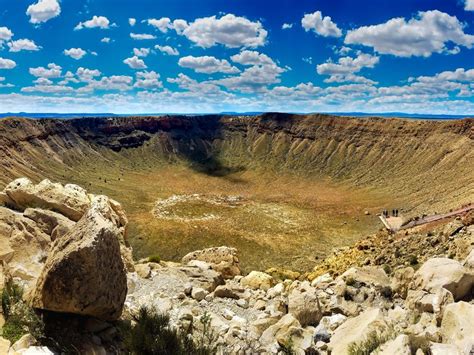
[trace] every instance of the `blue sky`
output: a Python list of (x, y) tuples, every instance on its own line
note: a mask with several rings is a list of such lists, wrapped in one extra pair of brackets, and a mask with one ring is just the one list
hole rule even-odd
[(252, 111), (342, 112), (356, 111), (455, 114), (474, 114), (474, 0), (358, 0), (133, 0), (0, 0), (0, 112), (99, 112), (132, 113)]

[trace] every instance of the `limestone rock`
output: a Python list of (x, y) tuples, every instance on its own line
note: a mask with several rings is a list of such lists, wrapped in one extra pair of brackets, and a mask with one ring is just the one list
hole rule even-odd
[(36, 288), (32, 301), (33, 307), (59, 312), (66, 312), (92, 316), (103, 319), (115, 319), (120, 316), (127, 291), (127, 278), (120, 252), (120, 220), (113, 217), (117, 216), (108, 203), (108, 199), (104, 196), (98, 196), (93, 199), (91, 207), (75, 226), (66, 238), (59, 238), (54, 242), (41, 275), (37, 282)]
[(0, 354), (8, 354), (8, 350), (9, 350), (11, 344), (9, 340), (5, 339), (4, 338), (0, 336)]
[(265, 345), (269, 345), (276, 341), (275, 339), (282, 336), (283, 334), (287, 334), (291, 328), (301, 328), (301, 325), (297, 319), (291, 314), (287, 314), (281, 318), (278, 322), (272, 325), (265, 330), (260, 338), (260, 342)]
[(241, 274), (239, 262), (236, 249), (223, 246), (220, 247), (210, 248), (192, 252), (186, 255), (182, 259), (182, 263), (186, 264), (193, 260), (203, 261), (211, 265), (213, 269), (220, 273), (224, 279), (230, 279)]
[(435, 292), (441, 288), (445, 288), (451, 292), (456, 300), (458, 300), (469, 294), (474, 286), (474, 273), (465, 268), (458, 262), (454, 260), (446, 258), (433, 258), (425, 262), (422, 266), (415, 274), (411, 289), (422, 289), (431, 292)]
[(25, 350), (29, 348), (30, 347), (35, 345), (37, 341), (31, 334), (25, 334), (17, 341), (11, 346), (10, 351), (11, 352), (20, 352), (21, 350)]
[(36, 222), (37, 226), (45, 233), (51, 236), (53, 240), (66, 234), (72, 229), (75, 224), (76, 223), (61, 214), (52, 211), (36, 208), (28, 208), (24, 211), (23, 215), (28, 218)]
[(417, 310), (421, 312), (425, 312), (434, 313), (438, 319), (441, 319), (444, 308), (449, 304), (455, 302), (451, 292), (443, 288), (436, 291), (436, 293), (429, 293), (425, 291), (421, 290), (412, 290), (408, 291), (406, 300), (406, 304), (408, 309)]
[(474, 249), (472, 249), (466, 258), (463, 263), (463, 266), (471, 271), (474, 271)]
[(462, 301), (450, 304), (445, 309), (441, 325), (441, 331), (443, 343), (455, 344), (464, 354), (469, 354), (474, 345), (474, 305)]
[(354, 267), (349, 269), (341, 275), (341, 278), (345, 280), (351, 279), (357, 282), (362, 283), (366, 285), (372, 285), (376, 287), (384, 287), (390, 285), (390, 280), (386, 274), (382, 269), (375, 267), (365, 266), (367, 267)]
[(269, 275), (265, 273), (257, 271), (251, 271), (249, 274), (241, 279), (241, 284), (246, 287), (256, 290), (257, 289), (267, 290), (271, 288), (274, 284), (274, 279)]
[(221, 285), (217, 287), (214, 291), (214, 295), (215, 297), (226, 298), (239, 299), (244, 292), (245, 291), (243, 288), (239, 287), (232, 286), (228, 284), (224, 285)]
[(404, 268), (398, 269), (394, 271), (393, 276), (391, 283), (391, 289), (401, 297), (406, 298), (409, 286), (414, 276), (415, 270), (411, 267)]
[(315, 289), (311, 287), (310, 282), (306, 281), (299, 284), (290, 291), (288, 298), (288, 312), (298, 319), (302, 326), (313, 325), (317, 325), (323, 315), (319, 301)]
[(68, 184), (64, 186), (58, 183), (53, 183), (46, 179), (36, 185), (26, 178), (20, 178), (12, 182), (6, 186), (3, 192), (8, 197), (10, 201), (16, 209), (24, 210), (28, 207), (38, 207), (56, 211), (74, 221), (78, 221), (90, 206), (90, 200), (86, 190), (76, 185)]
[(430, 348), (431, 354), (432, 355), (463, 355), (465, 354), (461, 352), (458, 347), (452, 344), (432, 343), (431, 344)]
[(394, 339), (387, 342), (381, 346), (376, 355), (411, 355), (411, 352), (409, 344), (409, 338), (406, 334), (402, 334)]
[(381, 310), (377, 308), (369, 308), (357, 317), (349, 319), (337, 328), (333, 335), (329, 344), (333, 354), (346, 354), (351, 343), (355, 342), (359, 342), (366, 338), (372, 331), (380, 331), (386, 328), (387, 326), (383, 318), (383, 314)]

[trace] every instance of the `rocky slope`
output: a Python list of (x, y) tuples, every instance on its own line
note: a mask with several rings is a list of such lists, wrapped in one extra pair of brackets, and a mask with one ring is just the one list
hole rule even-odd
[[(414, 265), (402, 258), (390, 258), (390, 252), (379, 255), (380, 246), (375, 243), (364, 249), (367, 263), (390, 265), (389, 269), (379, 266), (355, 266), (349, 262), (345, 270), (340, 263), (328, 273), (279, 279), (264, 272), (254, 271), (242, 276), (237, 249), (224, 247), (201, 250), (186, 255), (180, 263), (139, 261), (133, 263), (126, 242), (127, 219), (119, 203), (104, 196), (91, 195), (77, 185), (64, 186), (46, 181), (36, 185), (23, 178), (10, 183), (0, 195), (5, 207), (0, 207), (0, 289), (12, 278), (31, 292), (24, 293), (27, 302), (44, 315), (46, 321), (62, 316), (61, 331), (75, 341), (74, 346), (80, 354), (117, 353), (125, 351), (121, 343), (120, 322), (132, 319), (140, 307), (145, 306), (170, 316), (171, 326), (182, 331), (192, 329), (195, 337), (200, 338), (208, 325), (220, 354), (356, 354), (363, 353), (392, 354), (470, 354), (474, 349), (474, 235), (472, 215), (443, 225), (438, 224), (429, 232), (417, 230), (409, 231), (413, 239), (439, 237), (438, 245), (463, 245), (463, 259), (449, 248), (440, 248), (422, 264)], [(14, 344), (0, 337), (0, 353), (17, 354), (39, 352), (47, 355), (59, 350), (53, 345), (46, 346), (28, 334)]]
[(10, 118), (0, 121), (0, 165), (4, 172), (0, 178), (5, 183), (12, 178), (26, 175), (35, 178), (53, 175), (57, 167), (72, 167), (79, 161), (108, 161), (120, 157), (157, 164), (156, 159), (163, 161), (184, 161), (200, 171), (213, 175), (222, 176), (242, 169), (288, 171), (319, 178), (329, 178), (357, 186), (366, 186), (390, 193), (394, 199), (407, 200), (407, 209), (423, 205), (426, 212), (449, 209), (470, 201), (474, 187), (474, 177), (470, 164), (474, 159), (474, 120), (435, 121), (370, 118), (366, 119), (318, 115), (265, 114), (257, 117), (223, 116), (178, 116), (110, 118), (91, 118), (68, 120), (30, 120)]

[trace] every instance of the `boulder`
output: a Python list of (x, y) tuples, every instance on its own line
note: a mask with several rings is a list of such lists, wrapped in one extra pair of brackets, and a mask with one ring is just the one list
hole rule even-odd
[(30, 334), (25, 334), (17, 341), (11, 346), (10, 351), (14, 353), (17, 352), (23, 351), (36, 344), (37, 340)]
[(61, 214), (52, 211), (36, 208), (27, 208), (23, 214), (26, 218), (33, 220), (40, 229), (45, 233), (51, 236), (51, 240), (55, 240), (56, 238), (61, 237), (66, 234), (72, 229), (75, 224), (76, 223)]
[(265, 273), (257, 271), (251, 271), (248, 275), (242, 278), (240, 282), (244, 287), (248, 287), (255, 290), (257, 289), (261, 289), (266, 291), (272, 287), (275, 283), (273, 278), (269, 275)]
[(354, 267), (349, 269), (341, 275), (342, 280), (346, 281), (350, 279), (353, 281), (367, 285), (370, 285), (381, 288), (390, 285), (390, 280), (386, 274), (382, 269), (376, 267), (367, 266), (363, 267)]
[(354, 318), (349, 319), (337, 328), (333, 335), (329, 344), (329, 348), (332, 349), (332, 354), (347, 354), (350, 345), (355, 342), (363, 341), (368, 335), (374, 331), (383, 331), (388, 327), (384, 320), (382, 311), (377, 308), (369, 308), (358, 316)]
[(409, 336), (402, 334), (392, 340), (390, 340), (381, 346), (377, 352), (377, 355), (411, 355), (409, 340)]
[(288, 314), (284, 316), (274, 324), (268, 327), (263, 333), (260, 338), (260, 343), (267, 346), (275, 342), (275, 339), (280, 338), (289, 332), (292, 327), (296, 329), (301, 328), (301, 325), (297, 319), (291, 314)]
[(474, 249), (472, 249), (466, 258), (463, 263), (463, 266), (471, 271), (474, 271)]
[(93, 316), (101, 319), (112, 320), (120, 316), (127, 291), (127, 281), (125, 268), (120, 253), (121, 221), (111, 207), (108, 198), (104, 196), (95, 196), (92, 201), (91, 207), (77, 223), (67, 237), (57, 239), (53, 244), (40, 277), (37, 282), (35, 291), (31, 302), (33, 307), (52, 311), (72, 313)]
[(446, 307), (441, 324), (441, 331), (443, 343), (454, 344), (461, 350), (463, 354), (469, 354), (474, 346), (474, 305), (462, 301), (460, 302), (450, 304)]
[(321, 308), (317, 295), (316, 290), (312, 287), (308, 281), (303, 282), (296, 282), (299, 284), (292, 289), (288, 296), (288, 313), (292, 314), (300, 323), (304, 327), (308, 325), (317, 325), (323, 316)]
[(237, 254), (237, 249), (223, 246), (221, 247), (217, 247), (200, 250), (189, 253), (182, 258), (182, 263), (186, 264), (193, 260), (203, 261), (211, 265), (213, 269), (220, 273), (224, 279), (231, 279), (236, 276), (241, 275), (239, 260)]
[(407, 297), (405, 303), (408, 309), (417, 310), (421, 312), (425, 312), (434, 313), (439, 321), (442, 317), (443, 311), (445, 307), (449, 304), (455, 302), (451, 292), (443, 288), (433, 293), (429, 293), (425, 291), (421, 290), (412, 290), (408, 291)]
[(462, 353), (458, 347), (452, 344), (432, 343), (431, 344), (430, 349), (431, 355), (464, 355), (464, 353)]
[(396, 293), (402, 298), (406, 298), (410, 283), (411, 283), (414, 276), (415, 270), (411, 267), (407, 267), (405, 268), (401, 268), (394, 271), (393, 276), (390, 287)]
[(8, 350), (9, 350), (11, 344), (9, 340), (5, 339), (4, 338), (0, 336), (0, 354), (8, 354)]
[(419, 270), (415, 273), (411, 288), (414, 289), (421, 289), (435, 294), (440, 288), (444, 288), (450, 291), (453, 295), (455, 300), (463, 299), (466, 295), (470, 294), (472, 289), (474, 286), (474, 273), (464, 267), (458, 262), (454, 260), (446, 258), (433, 258), (425, 262)]
[(227, 284), (225, 285), (221, 285), (217, 287), (214, 291), (214, 295), (215, 297), (226, 298), (239, 299), (245, 291), (243, 288)]
[(86, 190), (76, 185), (68, 184), (64, 186), (58, 183), (54, 183), (46, 179), (36, 185), (26, 178), (20, 178), (13, 181), (5, 187), (3, 192), (9, 200), (9, 205), (19, 210), (23, 210), (29, 207), (38, 207), (56, 211), (74, 221), (78, 221), (88, 209), (90, 205), (90, 200)]
[(20, 279), (26, 283), (28, 288), (30, 283), (34, 284), (41, 271), (43, 264), (49, 250), (51, 241), (50, 236), (45, 233), (38, 227), (34, 221), (17, 212), (0, 206), (0, 264), (3, 263), (7, 268), (9, 273), (12, 277)]

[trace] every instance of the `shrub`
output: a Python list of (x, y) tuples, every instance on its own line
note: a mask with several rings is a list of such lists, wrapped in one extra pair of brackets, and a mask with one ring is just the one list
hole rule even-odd
[(418, 260), (416, 256), (414, 255), (410, 255), (409, 254), (408, 259), (409, 264), (413, 266), (413, 265), (417, 265), (418, 264)]
[(354, 278), (350, 277), (349, 277), (345, 280), (346, 284), (346, 285), (351, 286), (355, 286), (356, 282), (356, 280)]
[(390, 275), (392, 271), (390, 266), (388, 264), (384, 264), (382, 267), (382, 268), (387, 275)]
[(380, 291), (381, 295), (385, 298), (389, 300), (391, 300), (393, 296), (393, 292), (390, 286), (384, 286)]
[(350, 344), (348, 350), (348, 355), (369, 355), (377, 349), (383, 344), (392, 339), (395, 338), (395, 334), (393, 330), (389, 329), (388, 331), (382, 332), (373, 331), (363, 340), (359, 342), (355, 342)]
[(6, 284), (2, 292), (2, 310), (5, 320), (2, 330), (1, 335), (13, 343), (20, 339), (24, 335), (28, 333), (37, 339), (44, 337), (44, 323), (43, 321), (34, 310), (25, 303), (22, 298), (23, 294), (23, 289), (10, 280)]
[(159, 255), (152, 255), (148, 257), (148, 262), (159, 263), (160, 263), (161, 259)]
[[(208, 339), (204, 330), (199, 345), (195, 344), (192, 337), (191, 328), (185, 333), (180, 333), (169, 325), (169, 317), (158, 313), (154, 310), (144, 307), (139, 310), (138, 316), (135, 319), (136, 324), (127, 326), (122, 330), (124, 338), (125, 345), (132, 354), (147, 355), (153, 355), (157, 354), (164, 355), (185, 355), (189, 354), (204, 355), (210, 355), (216, 353), (215, 349), (208, 347), (206, 343)], [(210, 320), (210, 316), (203, 321), (209, 326)]]
[(412, 354), (416, 354), (417, 350), (421, 349), (425, 355), (431, 355), (430, 345), (430, 341), (424, 337), (412, 335), (409, 335), (409, 345), (411, 353)]
[(281, 353), (287, 355), (292, 355), (296, 354), (293, 348), (294, 346), (293, 340), (290, 336), (286, 341), (279, 343), (279, 353)]

